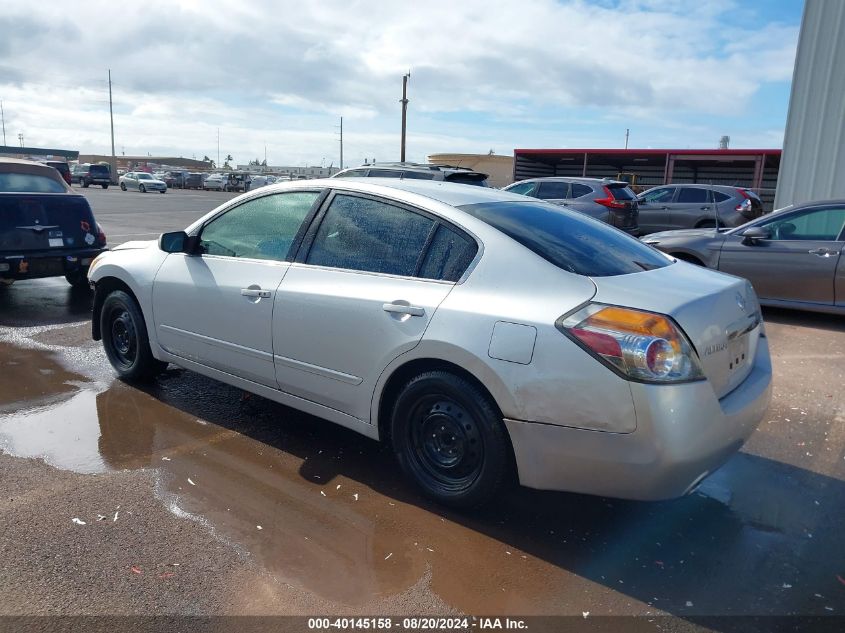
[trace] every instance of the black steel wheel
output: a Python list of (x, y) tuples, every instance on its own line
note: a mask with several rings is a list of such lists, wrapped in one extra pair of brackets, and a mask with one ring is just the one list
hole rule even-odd
[(111, 364), (120, 378), (127, 380), (147, 380), (164, 370), (167, 364), (156, 359), (151, 352), (143, 316), (134, 299), (123, 290), (115, 290), (105, 298), (100, 315), (101, 331), (104, 349)]
[(482, 505), (496, 496), (510, 479), (512, 468), (511, 447), (501, 416), (487, 394), (473, 383), (457, 375), (442, 371), (423, 373), (412, 380), (399, 392), (394, 409), (391, 428), (394, 451), (405, 473), (430, 497), (444, 504), (461, 508), (470, 508)]

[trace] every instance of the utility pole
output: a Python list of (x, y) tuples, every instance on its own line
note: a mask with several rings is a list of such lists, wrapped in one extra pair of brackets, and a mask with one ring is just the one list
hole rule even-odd
[(220, 166), (220, 131), (218, 126), (217, 131), (217, 161), (216, 166), (219, 170)]
[(19, 143), (20, 147), (23, 148), (24, 146), (24, 137), (23, 133), (19, 133), (18, 135)]
[(3, 143), (4, 146), (6, 146), (6, 139), (5, 122), (5, 118), (2, 103), (2, 101), (0, 101), (0, 118), (2, 118)]
[(340, 164), (339, 166), (340, 170), (344, 170), (343, 147), (343, 118), (341, 115), (340, 120), (340, 136), (339, 140), (340, 150)]
[(625, 140), (625, 148), (627, 151), (628, 147), (629, 133), (629, 129), (627, 128), (626, 127)]
[(406, 126), (407, 106), (408, 102), (407, 95), (407, 83), (410, 76), (410, 69), (407, 74), (403, 75), (403, 91), (401, 103), (402, 103), (401, 139), (400, 161), (404, 163), (406, 155)]
[(112, 90), (111, 74), (109, 68), (108, 72), (109, 94), (110, 123), (111, 131), (111, 152), (110, 175), (112, 184), (116, 183), (116, 173), (117, 169), (116, 166), (115, 145), (114, 136), (113, 113)]

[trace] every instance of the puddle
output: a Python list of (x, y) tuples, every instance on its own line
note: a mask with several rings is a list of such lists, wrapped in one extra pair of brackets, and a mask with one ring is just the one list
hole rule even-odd
[[(398, 595), (427, 579), (431, 590), (450, 607), (474, 614), (520, 613), (531, 614), (661, 609), (680, 610), (690, 598), (711, 612), (732, 612), (765, 594), (766, 588), (747, 581), (748, 577), (774, 574), (793, 554), (797, 537), (803, 539), (813, 512), (801, 504), (807, 490), (832, 484), (755, 456), (740, 455), (703, 490), (711, 492), (664, 504), (642, 504), (563, 494), (517, 491), (483, 514), (455, 515), (423, 501), (401, 477), (388, 449), (347, 430), (189, 372), (172, 369), (144, 390), (116, 381), (90, 381), (64, 369), (41, 350), (20, 350), (0, 343), (0, 371), (14, 372), (15, 380), (0, 382), (0, 450), (20, 457), (39, 457), (56, 467), (90, 474), (129, 469), (155, 469), (157, 496), (172, 511), (195, 518), (254, 559), (280, 581), (340, 605), (361, 606)], [(769, 476), (771, 499), (761, 502), (757, 482)], [(702, 594), (702, 578), (724, 590)]]

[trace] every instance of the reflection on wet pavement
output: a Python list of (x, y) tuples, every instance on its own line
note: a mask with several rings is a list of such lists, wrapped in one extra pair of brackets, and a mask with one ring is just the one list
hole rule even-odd
[[(388, 449), (339, 427), (186, 371), (172, 369), (144, 390), (121, 382), (89, 382), (64, 370), (46, 353), (0, 345), (0, 369), (15, 368), (15, 385), (33, 385), (25, 394), (0, 386), (0, 449), (20, 457), (39, 457), (57, 468), (92, 473), (128, 469), (157, 469), (163, 494), (177, 498), (179, 509), (204, 519), (219, 535), (242, 548), (281, 581), (338, 604), (359, 605), (402, 592), (430, 573), (432, 590), (449, 605), (467, 613), (577, 613), (598, 608), (604, 611), (694, 613), (820, 613), (832, 603), (830, 580), (840, 573), (830, 547), (845, 552), (836, 517), (845, 494), (842, 481), (752, 455), (740, 454), (703, 486), (703, 492), (674, 502), (646, 504), (517, 489), (494, 508), (471, 515), (450, 514), (420, 499), (401, 479)], [(785, 585), (802, 589), (787, 593)]]

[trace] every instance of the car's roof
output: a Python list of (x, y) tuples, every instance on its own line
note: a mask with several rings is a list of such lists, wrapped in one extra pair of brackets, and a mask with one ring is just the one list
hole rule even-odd
[(630, 185), (627, 182), (609, 178), (597, 178), (569, 176), (550, 176), (548, 177), (540, 177), (525, 179), (518, 181), (512, 184), (517, 184), (521, 182), (544, 182), (548, 181), (553, 182), (575, 182), (589, 184), (616, 185), (617, 184)]
[(49, 178), (57, 182), (62, 184), (65, 189), (68, 190), (67, 184), (59, 172), (54, 168), (39, 162), (19, 159), (7, 158), (0, 158), (0, 173), (11, 173), (37, 175)]

